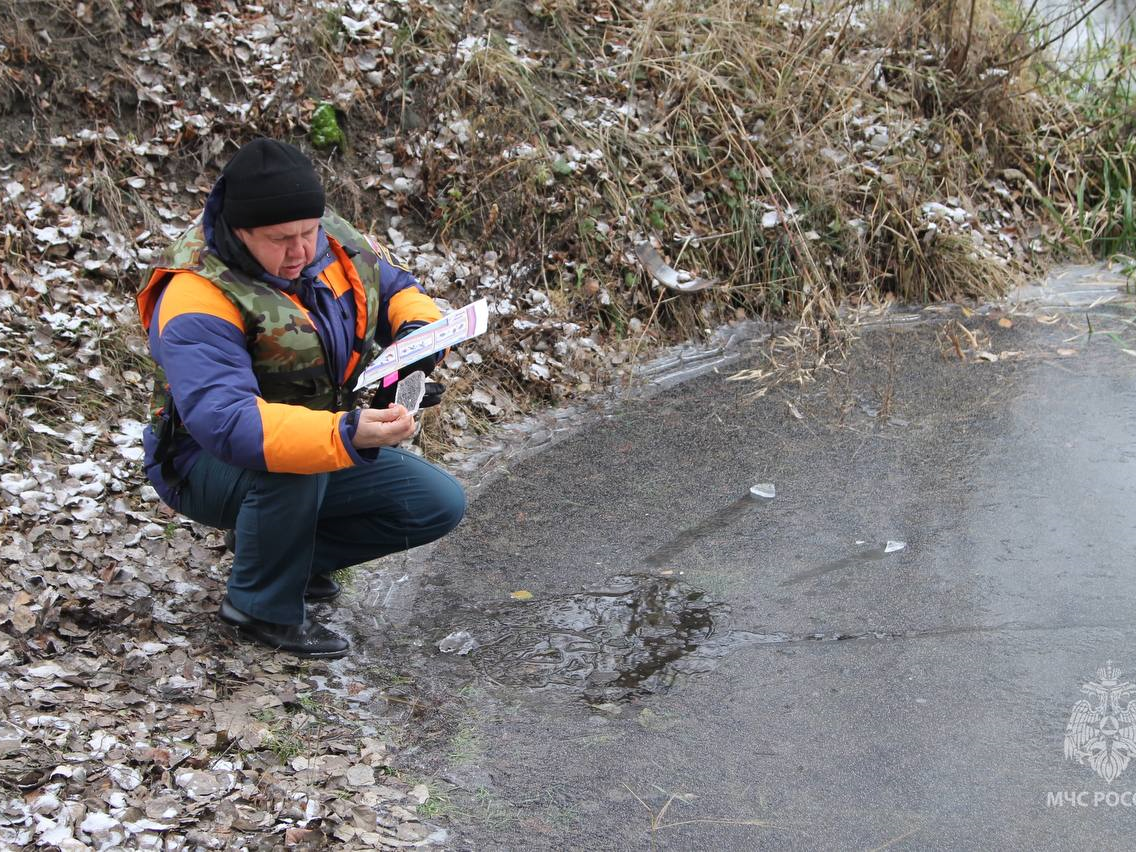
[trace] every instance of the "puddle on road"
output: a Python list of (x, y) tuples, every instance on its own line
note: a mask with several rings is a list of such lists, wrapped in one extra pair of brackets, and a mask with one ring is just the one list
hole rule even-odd
[(713, 671), (724, 656), (744, 647), (864, 639), (892, 639), (903, 635), (881, 631), (790, 633), (724, 629), (730, 608), (675, 578), (646, 575), (619, 575), (600, 586), (576, 593), (518, 602), (486, 610), (464, 610), (444, 618), (453, 631), (437, 635), (434, 644), (441, 653), (460, 655), (485, 679), (505, 688), (535, 691), (556, 690), (579, 694), (589, 705), (620, 703), (663, 693), (684, 679)]
[(718, 629), (729, 608), (675, 578), (644, 575), (620, 575), (612, 578), (601, 586), (573, 594), (515, 603), (495, 610), (463, 614), (460, 627), (475, 637), (478, 646), (467, 655), (472, 667), (498, 685), (536, 690), (559, 689), (580, 693), (590, 703), (620, 702), (667, 691), (682, 677), (711, 671), (719, 658), (746, 641), (737, 642), (732, 632)]

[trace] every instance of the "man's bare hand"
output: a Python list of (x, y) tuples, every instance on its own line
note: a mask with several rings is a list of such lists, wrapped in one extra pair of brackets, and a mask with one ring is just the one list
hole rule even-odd
[(414, 435), (416, 425), (415, 420), (403, 405), (392, 403), (387, 409), (365, 408), (360, 410), (358, 423), (352, 442), (355, 449), (364, 449), (387, 446), (395, 446)]

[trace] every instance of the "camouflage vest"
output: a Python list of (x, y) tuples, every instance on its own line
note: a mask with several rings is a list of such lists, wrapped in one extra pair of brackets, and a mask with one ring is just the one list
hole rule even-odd
[[(304, 310), (278, 289), (230, 268), (213, 253), (205, 251), (204, 229), (200, 221), (165, 250), (148, 272), (138, 303), (147, 326), (162, 288), (169, 277), (181, 271), (192, 272), (209, 280), (232, 302), (242, 316), (253, 369), (263, 397), (267, 402), (297, 404), (316, 410), (347, 410), (354, 406), (355, 396), (352, 390), (360, 373), (380, 350), (375, 341), (381, 299), (379, 254), (373, 243), (330, 209), (320, 222), (329, 238), (342, 246), (362, 284), (365, 297), (366, 319), (363, 337), (359, 337), (357, 324), (352, 369), (341, 385), (333, 375), (318, 334)], [(169, 394), (163, 371), (157, 367), (151, 407), (152, 420), (156, 429), (161, 426), (162, 412), (169, 413)]]

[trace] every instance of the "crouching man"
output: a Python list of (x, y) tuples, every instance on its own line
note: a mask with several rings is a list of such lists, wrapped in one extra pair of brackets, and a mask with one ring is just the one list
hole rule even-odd
[[(306, 604), (334, 599), (341, 590), (331, 575), (336, 570), (433, 541), (454, 528), (463, 516), (466, 496), (454, 477), (397, 445), (414, 435), (414, 418), (403, 406), (359, 407), (353, 389), (361, 372), (383, 346), (440, 316), (439, 308), (389, 253), (325, 208), (324, 190), (310, 160), (296, 147), (263, 137), (244, 145), (224, 168), (197, 223), (166, 250), (148, 274), (137, 301), (157, 371), (151, 422), (144, 436), (147, 475), (167, 505), (200, 523), (233, 531), (234, 560), (219, 618), (244, 638), (305, 657), (342, 657), (350, 643), (312, 618)], [(405, 369), (430, 373), (439, 354)]]

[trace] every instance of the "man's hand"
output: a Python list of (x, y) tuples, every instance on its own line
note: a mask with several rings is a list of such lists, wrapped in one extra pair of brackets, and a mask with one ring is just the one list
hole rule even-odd
[[(380, 385), (374, 392), (370, 404), (376, 408), (386, 408), (393, 402), (396, 396), (397, 381), (415, 372), (422, 372), (427, 378), (433, 372), (439, 360), (441, 353), (434, 353), (398, 370), (397, 380), (386, 386)], [(425, 385), (425, 394), (419, 409), (438, 405), (445, 389), (443, 384), (427, 381)], [(412, 321), (403, 324), (395, 336), (395, 340), (401, 339), (428, 323), (424, 321)]]
[(438, 382), (431, 382), (427, 381), (424, 387), (424, 396), (418, 407), (421, 409), (439, 405), (443, 394), (445, 390), (445, 386)]
[[(433, 353), (399, 370), (400, 379), (417, 371), (423, 372), (427, 378), (432, 373), (442, 353)], [(395, 340), (401, 339), (427, 324), (425, 321), (411, 321), (403, 324), (395, 336)]]
[(357, 450), (387, 446), (395, 446), (413, 436), (416, 426), (415, 421), (404, 406), (392, 403), (389, 408), (365, 408), (359, 410), (359, 417), (352, 443)]

